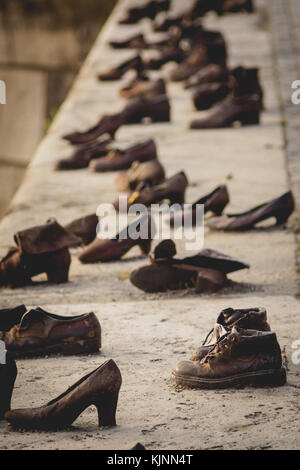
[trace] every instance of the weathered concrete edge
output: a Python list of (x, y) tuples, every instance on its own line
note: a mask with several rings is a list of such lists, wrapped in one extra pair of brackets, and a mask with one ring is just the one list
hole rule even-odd
[(293, 7), (292, 0), (268, 0), (269, 7), (274, 56), (274, 69), (278, 84), (278, 91), (282, 117), (282, 129), (285, 146), (286, 161), (289, 184), (293, 191), (296, 202), (296, 211), (293, 217), (293, 223), (296, 240), (296, 266), (298, 277), (299, 291), (300, 289), (300, 157), (300, 122), (299, 118), (300, 110), (300, 105), (293, 104), (291, 99), (293, 82), (300, 79), (299, 53), (298, 46), (295, 42), (294, 31), (296, 27), (293, 21)]

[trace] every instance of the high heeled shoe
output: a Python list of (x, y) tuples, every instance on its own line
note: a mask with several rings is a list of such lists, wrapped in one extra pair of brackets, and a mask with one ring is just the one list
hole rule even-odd
[[(136, 246), (140, 247), (142, 254), (149, 254), (151, 247), (152, 239), (154, 238), (156, 230), (154, 221), (150, 215), (145, 215), (129, 226), (113, 238), (109, 239), (103, 239), (97, 238), (88, 246), (82, 250), (79, 256), (79, 260), (84, 264), (115, 261), (120, 259), (131, 249)], [(132, 237), (133, 230), (135, 236)]]
[(12, 358), (10, 354), (6, 351), (6, 347), (4, 342), (0, 341), (0, 422), (4, 417), (6, 412), (10, 411), (11, 405), (11, 399), (17, 374), (17, 367), (15, 362)]
[(270, 218), (276, 218), (276, 226), (285, 225), (295, 208), (295, 203), (292, 191), (290, 191), (280, 197), (271, 201), (271, 202), (263, 204), (244, 213), (236, 214), (230, 214), (219, 217), (213, 218), (207, 221), (207, 224), (210, 229), (217, 230), (228, 231), (249, 230), (254, 228), (259, 223)]
[(47, 404), (38, 408), (32, 408), (9, 411), (5, 413), (5, 418), (14, 428), (43, 430), (64, 429), (72, 425), (82, 412), (90, 406), (96, 406), (98, 413), (99, 426), (116, 426), (116, 415), (119, 392), (122, 384), (122, 377), (119, 368), (113, 360), (109, 360), (98, 368), (81, 379), (61, 395)]
[(116, 179), (116, 184), (117, 188), (121, 191), (135, 191), (138, 186), (142, 185), (155, 186), (161, 184), (165, 179), (165, 171), (162, 165), (157, 159), (153, 159), (153, 160), (142, 163), (135, 161), (132, 165), (129, 171), (127, 172), (120, 173)]
[(0, 331), (8, 331), (16, 325), (19, 324), (24, 314), (26, 313), (27, 309), (25, 305), (21, 305), (14, 308), (1, 309), (0, 312)]
[(138, 55), (117, 66), (112, 68), (106, 72), (98, 74), (98, 79), (101, 81), (109, 81), (120, 80), (127, 71), (131, 70), (135, 70), (138, 76), (141, 74), (144, 68), (143, 61), (140, 55)]
[(76, 246), (81, 243), (81, 240), (71, 233), (67, 231), (57, 223), (55, 219), (51, 219), (44, 226), (35, 227), (21, 232), (17, 232), (14, 237), (16, 245), (9, 250), (7, 255), (0, 262), (0, 286), (21, 287), (32, 284), (32, 278), (42, 273), (46, 273), (49, 283), (57, 284), (68, 282), (68, 275), (71, 262), (71, 257), (69, 251), (69, 247)]
[(213, 191), (207, 195), (201, 198), (193, 204), (189, 211), (185, 210), (176, 212), (170, 215), (170, 222), (168, 221), (172, 227), (181, 227), (185, 224), (190, 223), (192, 227), (197, 223), (197, 205), (204, 205), (204, 214), (211, 212), (217, 215), (220, 215), (229, 202), (229, 196), (228, 191), (226, 186), (220, 186)]
[[(141, 187), (137, 187), (135, 192), (127, 198), (127, 209), (134, 204), (142, 204), (148, 207), (152, 204), (156, 204), (165, 200), (169, 200), (170, 204), (178, 204), (183, 205), (185, 200), (185, 193), (188, 186), (188, 180), (184, 172), (181, 172), (166, 180), (161, 184), (152, 187), (147, 184), (142, 184)], [(119, 199), (113, 204), (116, 210), (121, 210)]]
[(77, 219), (71, 222), (65, 226), (65, 229), (75, 235), (79, 239), (81, 240), (81, 244), (87, 245), (93, 241), (95, 237), (97, 232), (97, 228), (99, 220), (96, 214), (90, 214), (90, 215)]
[(158, 159), (157, 158), (157, 149), (155, 141), (152, 139), (148, 140), (130, 147), (124, 151), (117, 149), (110, 152), (107, 157), (102, 158), (91, 161), (90, 166), (91, 169), (96, 172), (101, 172), (116, 171), (125, 170), (130, 168), (133, 162), (144, 162)]
[(108, 134), (113, 140), (117, 131), (121, 126), (124, 122), (123, 115), (122, 113), (116, 113), (118, 114), (104, 116), (100, 120), (96, 125), (83, 132), (75, 132), (68, 134), (62, 137), (69, 142), (74, 145), (78, 145), (87, 144), (94, 141), (103, 135)]
[(101, 141), (97, 141), (90, 143), (82, 145), (77, 149), (73, 153), (69, 158), (62, 159), (58, 160), (55, 164), (55, 170), (75, 170), (80, 169), (87, 168), (91, 160), (95, 158), (99, 158), (106, 155), (108, 152), (112, 143), (112, 139), (106, 139), (106, 138)]

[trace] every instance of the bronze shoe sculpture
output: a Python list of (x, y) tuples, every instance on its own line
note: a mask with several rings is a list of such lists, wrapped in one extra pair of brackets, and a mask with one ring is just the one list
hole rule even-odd
[(114, 149), (116, 150), (111, 150), (107, 156), (98, 160), (98, 159), (91, 161), (90, 166), (91, 169), (96, 172), (107, 172), (125, 170), (129, 169), (134, 162), (145, 162), (157, 159), (157, 149), (155, 141), (153, 139), (149, 139), (149, 140), (136, 144), (124, 150)]
[(119, 174), (116, 180), (117, 188), (121, 191), (135, 191), (138, 186), (142, 185), (155, 186), (161, 184), (165, 179), (165, 171), (162, 165), (157, 159), (155, 159), (142, 163), (135, 161), (128, 172), (124, 172)]
[(112, 68), (106, 72), (99, 74), (98, 77), (100, 81), (107, 81), (120, 80), (123, 76), (124, 74), (130, 70), (135, 70), (138, 76), (140, 75), (144, 68), (143, 61), (140, 55), (138, 55), (117, 66)]
[(8, 331), (16, 325), (19, 324), (24, 314), (26, 313), (27, 309), (25, 305), (21, 305), (14, 308), (10, 308), (2, 309), (0, 311), (0, 331)]
[(67, 317), (55, 315), (47, 312), (40, 308), (30, 310), (24, 314), (19, 324), (14, 326), (9, 332), (0, 332), (0, 339), (5, 342), (7, 349), (13, 358), (45, 356), (51, 354), (74, 355), (78, 354), (97, 353), (101, 347), (101, 327), (97, 318), (94, 313), (85, 314), (72, 317)]
[(5, 418), (14, 428), (38, 430), (55, 430), (69, 428), (73, 423), (85, 409), (93, 405), (97, 408), (99, 423), (99, 427), (103, 426), (116, 426), (116, 415), (119, 392), (122, 384), (122, 377), (119, 369), (113, 360), (109, 360), (98, 368), (81, 379), (61, 395), (47, 404), (38, 408), (32, 408), (9, 411), (5, 414)]
[(193, 388), (208, 389), (218, 389), (234, 387), (249, 386), (261, 387), (266, 386), (274, 387), (283, 386), (286, 382), (286, 371), (282, 364), (282, 357), (280, 347), (275, 333), (250, 330), (245, 330), (233, 327), (231, 332), (225, 334), (212, 346), (211, 350), (202, 360), (197, 362), (191, 361), (183, 361), (178, 364), (173, 372), (172, 377), (176, 384)]
[(45, 225), (31, 228), (17, 233), (14, 236), (16, 247), (11, 248), (8, 253), (0, 262), (0, 286), (21, 287), (32, 284), (32, 278), (42, 273), (46, 273), (47, 277), (49, 283), (58, 284), (68, 282), (69, 269), (71, 262), (71, 257), (69, 251), (69, 247), (75, 246), (81, 243), (80, 239), (60, 226), (55, 219), (51, 219)]
[[(150, 257), (151, 264), (134, 271), (131, 275), (130, 279), (133, 285), (142, 290), (149, 293), (162, 292), (169, 290), (178, 290), (193, 287), (198, 283), (198, 293), (213, 292), (226, 286), (227, 282), (226, 274), (243, 269), (249, 268), (249, 265), (229, 256), (223, 254), (214, 250), (203, 250), (197, 255), (181, 259), (175, 258), (176, 252), (176, 246), (172, 240), (165, 240), (156, 247), (153, 257)], [(199, 276), (203, 278), (199, 282)]]
[(6, 351), (6, 347), (4, 342), (0, 341), (0, 422), (4, 417), (5, 413), (10, 410), (11, 406), (11, 399), (13, 391), (14, 385), (17, 375), (17, 367), (15, 362), (11, 355)]
[(90, 215), (77, 219), (65, 226), (65, 229), (75, 235), (77, 238), (81, 240), (80, 244), (87, 245), (93, 241), (95, 237), (97, 232), (97, 228), (99, 220), (96, 214), (90, 214)]
[(112, 141), (113, 140), (104, 138), (104, 139), (87, 144), (82, 145), (77, 148), (69, 158), (62, 159), (57, 161), (55, 165), (55, 170), (75, 170), (80, 169), (87, 168), (91, 160), (95, 158), (99, 158), (106, 155), (109, 151)]
[(266, 309), (262, 308), (236, 309), (228, 308), (220, 312), (215, 326), (208, 334), (201, 347), (195, 350), (190, 360), (193, 361), (200, 361), (210, 352), (212, 348), (222, 336), (230, 331), (235, 327), (259, 331), (271, 331), (270, 326), (267, 321), (267, 314)]
[(144, 18), (154, 19), (158, 13), (169, 10), (171, 2), (170, 0), (149, 0), (146, 4), (140, 7), (135, 7), (128, 9), (124, 18), (120, 20), (119, 24), (134, 24), (138, 22)]
[[(113, 238), (109, 239), (103, 239), (97, 238), (89, 245), (82, 250), (79, 256), (79, 260), (84, 264), (87, 264), (99, 262), (109, 262), (119, 260), (130, 250), (138, 245), (143, 255), (149, 254), (151, 248), (151, 244), (156, 232), (154, 221), (149, 214), (143, 216), (124, 230), (123, 230)], [(140, 236), (133, 238), (131, 231), (139, 232)], [(145, 233), (145, 237), (143, 237), (143, 233)]]
[(295, 203), (292, 191), (290, 191), (280, 197), (271, 201), (271, 202), (263, 204), (244, 213), (224, 215), (219, 217), (215, 217), (207, 221), (207, 224), (210, 229), (217, 230), (230, 231), (249, 230), (254, 228), (259, 223), (270, 218), (275, 218), (277, 226), (285, 225), (295, 208)]

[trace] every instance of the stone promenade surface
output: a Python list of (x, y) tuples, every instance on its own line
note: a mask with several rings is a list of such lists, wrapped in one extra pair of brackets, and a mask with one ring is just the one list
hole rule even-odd
[[(128, 272), (148, 262), (132, 250), (123, 262), (81, 266), (74, 251), (70, 283), (64, 286), (41, 286), (14, 290), (4, 289), (0, 290), (0, 308), (26, 302), (27, 307), (39, 305), (58, 314), (71, 315), (88, 311), (96, 311), (103, 328), (103, 349), (99, 355), (88, 357), (52, 358), (18, 361), (19, 373), (13, 398), (13, 407), (29, 407), (42, 405), (62, 392), (79, 378), (109, 358), (113, 358), (121, 369), (123, 380), (118, 409), (118, 428), (98, 429), (96, 411), (92, 408), (81, 415), (71, 430), (57, 433), (16, 433), (0, 422), (0, 448), (12, 449), (126, 449), (139, 440), (149, 449), (299, 449), (299, 410), (300, 368), (292, 363), (292, 343), (300, 338), (299, 323), (300, 314), (295, 263), (295, 237), (292, 230), (259, 230), (241, 234), (205, 233), (205, 246), (233, 255), (251, 264), (251, 270), (232, 275), (231, 280), (240, 283), (214, 296), (198, 296), (191, 292), (146, 295), (134, 288), (126, 277)], [(184, 169), (192, 183), (187, 193), (188, 203), (225, 182), (231, 195), (230, 211), (241, 211), (282, 194), (289, 187), (277, 80), (274, 67), (273, 44), (269, 24), (270, 8), (268, 0), (256, 0), (257, 13), (253, 15), (232, 15), (222, 18), (210, 15), (204, 21), (209, 28), (222, 30), (228, 41), (231, 65), (259, 66), (265, 91), (265, 109), (260, 126), (211, 131), (191, 131), (187, 129), (188, 122), (195, 116), (190, 96), (179, 84), (169, 84), (169, 92), (172, 103), (172, 123), (166, 124), (124, 126), (116, 136), (123, 146), (154, 136), (158, 144), (160, 156), (169, 176)], [(133, 55), (130, 51), (112, 51), (107, 44), (108, 39), (124, 37), (142, 29), (151, 38), (150, 23), (146, 20), (135, 26), (117, 26), (117, 20), (130, 2), (121, 0), (91, 52), (69, 96), (31, 163), (24, 182), (0, 228), (0, 252), (5, 253), (15, 231), (41, 223), (54, 215), (62, 224), (94, 211), (99, 204), (113, 201), (116, 197), (115, 174), (93, 174), (86, 170), (67, 173), (55, 173), (52, 169), (55, 160), (69, 154), (71, 149), (60, 137), (67, 132), (92, 125), (104, 114), (116, 112), (124, 106), (117, 92), (124, 82), (98, 83), (96, 73)], [(219, 312), (226, 307), (243, 308), (266, 306), (272, 329), (277, 332), (288, 370), (288, 385), (278, 389), (252, 389), (216, 391), (175, 390), (170, 381), (170, 374), (178, 361), (187, 358), (211, 328)], [(183, 2), (176, 0), (173, 7), (179, 10)], [(182, 242), (179, 246), (179, 254), (184, 255)], [(172, 65), (168, 65), (162, 73), (167, 74)]]

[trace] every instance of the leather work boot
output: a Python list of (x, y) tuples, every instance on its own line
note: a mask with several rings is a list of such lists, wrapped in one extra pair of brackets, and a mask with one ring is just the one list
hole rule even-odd
[(65, 226), (65, 229), (73, 234), (80, 239), (82, 244), (87, 245), (93, 241), (95, 237), (97, 232), (97, 228), (99, 220), (96, 214), (93, 214), (77, 219)]
[(113, 140), (117, 131), (121, 126), (124, 122), (122, 113), (117, 113), (119, 114), (110, 115), (102, 117), (98, 123), (94, 126), (83, 132), (75, 132), (66, 135), (62, 138), (74, 145), (80, 145), (89, 143), (94, 141), (103, 135), (109, 135)]
[(257, 386), (255, 387), (268, 386), (272, 387), (279, 386), (283, 386), (286, 382), (286, 370), (282, 366), (282, 357), (280, 347), (275, 333), (250, 330), (245, 330), (233, 327), (230, 333), (224, 334), (211, 349), (211, 350), (202, 360), (197, 362), (189, 361), (183, 361), (178, 364), (173, 372), (172, 377), (176, 384), (193, 388), (212, 389), (247, 386)]
[(256, 224), (257, 224), (270, 218), (276, 218), (276, 226), (281, 226), (286, 224), (289, 218), (295, 209), (295, 203), (293, 193), (290, 191), (268, 203), (265, 203), (244, 213), (224, 215), (219, 217), (215, 217), (206, 222), (210, 229), (217, 230), (230, 231), (249, 230), (255, 228)]
[(164, 79), (159, 79), (154, 81), (146, 80), (136, 81), (131, 85), (128, 86), (120, 91), (120, 95), (125, 98), (134, 98), (138, 97), (147, 98), (152, 98), (156, 96), (160, 96), (166, 94), (167, 90), (166, 88), (166, 84)]
[[(148, 207), (152, 204), (156, 204), (168, 199), (171, 205), (178, 204), (183, 205), (185, 200), (185, 193), (188, 186), (188, 180), (184, 172), (181, 172), (166, 180), (162, 183), (156, 186), (151, 186), (142, 183), (132, 195), (128, 196), (126, 209), (128, 210), (133, 204), (142, 204)], [(120, 206), (120, 200), (116, 200), (114, 204), (115, 209), (119, 211), (123, 209)]]
[(119, 23), (125, 25), (130, 24), (134, 24), (138, 22), (144, 18), (154, 19), (158, 13), (169, 10), (171, 2), (170, 0), (150, 0), (144, 5), (140, 7), (129, 8), (125, 16)]
[(83, 411), (92, 405), (96, 407), (98, 412), (99, 426), (116, 426), (116, 414), (119, 392), (122, 382), (122, 377), (119, 369), (113, 360), (109, 360), (98, 368), (81, 379), (61, 395), (47, 404), (38, 408), (30, 408), (10, 411), (5, 414), (5, 419), (15, 428), (25, 429), (52, 430), (64, 429), (70, 427)]
[[(222, 253), (212, 250), (203, 250), (195, 256), (189, 257), (183, 259), (173, 258), (176, 254), (176, 246), (172, 240), (166, 240), (157, 246), (154, 253), (154, 257), (150, 256), (151, 264), (134, 271), (131, 275), (130, 279), (133, 285), (146, 292), (164, 292), (168, 290), (175, 290), (186, 289), (190, 287), (195, 287), (199, 273), (207, 277), (207, 271), (211, 271), (220, 284), (220, 278), (223, 279), (223, 284), (219, 288), (223, 287), (227, 284), (227, 279), (225, 275), (243, 269), (249, 268), (249, 265)], [(211, 286), (209, 286), (208, 292), (212, 291)]]
[(234, 326), (239, 328), (260, 331), (271, 331), (270, 326), (267, 321), (267, 311), (263, 308), (235, 309), (229, 308), (222, 311), (218, 317), (215, 327), (210, 331), (201, 347), (195, 350), (190, 360), (193, 361), (200, 361), (210, 352), (212, 348), (223, 335), (231, 331)]
[(142, 163), (135, 161), (128, 172), (120, 173), (116, 180), (116, 185), (120, 191), (135, 191), (138, 186), (141, 185), (155, 186), (161, 184), (165, 179), (165, 171), (162, 165), (157, 159), (153, 159), (153, 160)]
[(117, 149), (110, 152), (107, 157), (102, 158), (98, 160), (94, 160), (90, 163), (90, 167), (93, 171), (98, 172), (107, 172), (124, 170), (129, 169), (134, 162), (145, 162), (157, 159), (157, 148), (154, 139), (151, 139), (135, 145), (127, 149), (122, 151)]
[(137, 55), (137, 56), (128, 60), (120, 65), (116, 67), (111, 68), (111, 69), (104, 73), (99, 74), (98, 77), (100, 81), (107, 81), (120, 80), (123, 76), (124, 74), (130, 70), (135, 70), (138, 76), (140, 75), (143, 70), (143, 61), (140, 55)]
[(10, 410), (11, 406), (11, 399), (13, 391), (14, 385), (17, 375), (17, 367), (15, 362), (12, 358), (10, 354), (6, 351), (6, 347), (4, 342), (0, 341), (0, 422), (4, 417), (5, 413)]
[(1, 309), (0, 312), (0, 331), (8, 331), (16, 325), (19, 324), (24, 314), (26, 313), (27, 309), (25, 305), (21, 305), (14, 308)]
[[(154, 220), (148, 215), (143, 216), (113, 238), (109, 239), (103, 239), (97, 238), (89, 245), (80, 252), (79, 260), (84, 264), (89, 264), (99, 262), (109, 262), (119, 260), (130, 250), (135, 246), (139, 246), (143, 255), (148, 255), (151, 249), (151, 244), (156, 232)], [(139, 235), (138, 237), (131, 237), (133, 231)], [(142, 236), (145, 232), (145, 237)]]
[(29, 311), (23, 315), (20, 323), (12, 328), (9, 332), (0, 332), (0, 339), (4, 341), (7, 349), (13, 358), (45, 356), (51, 354), (71, 355), (98, 352), (101, 347), (101, 328), (98, 320), (94, 313), (85, 314), (73, 317), (65, 317), (52, 314), (47, 312), (40, 308)]
[(171, 227), (176, 227), (178, 228), (183, 226), (183, 224), (190, 224), (190, 226), (195, 226), (197, 221), (197, 205), (204, 205), (204, 214), (211, 212), (215, 214), (221, 214), (229, 202), (229, 197), (228, 190), (226, 186), (220, 186), (212, 192), (196, 201), (192, 206), (191, 211), (185, 210), (171, 213), (170, 218), (170, 223)]
[(95, 158), (99, 158), (106, 155), (111, 147), (112, 141), (111, 139), (104, 139), (101, 141), (97, 141), (87, 144), (82, 145), (68, 158), (62, 159), (57, 161), (55, 165), (55, 170), (75, 170), (80, 169), (87, 168), (91, 160)]
[(68, 275), (71, 262), (71, 257), (69, 251), (69, 247), (80, 245), (81, 240), (71, 233), (67, 231), (57, 223), (55, 219), (51, 219), (45, 225), (29, 229), (15, 234), (14, 238), (17, 246), (10, 249), (8, 253), (0, 262), (0, 286), (21, 287), (32, 284), (31, 278), (36, 276), (42, 273), (46, 273), (49, 283), (58, 284), (68, 282)]

